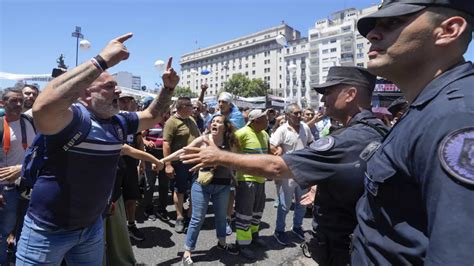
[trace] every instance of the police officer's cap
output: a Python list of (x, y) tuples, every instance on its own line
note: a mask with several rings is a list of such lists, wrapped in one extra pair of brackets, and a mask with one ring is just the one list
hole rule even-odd
[(318, 93), (323, 94), (327, 88), (341, 84), (352, 85), (363, 88), (365, 88), (371, 91), (375, 88), (376, 76), (372, 75), (365, 69), (360, 67), (344, 66), (334, 66), (329, 69), (328, 75), (325, 83), (317, 85), (313, 87)]
[(420, 11), (428, 7), (433, 6), (444, 7), (458, 10), (474, 15), (474, 5), (471, 0), (389, 0), (387, 1), (382, 1), (382, 3), (379, 7), (378, 11), (362, 18), (358, 20), (357, 26), (360, 34), (365, 37), (375, 26), (376, 20), (377, 18), (394, 17), (412, 14)]

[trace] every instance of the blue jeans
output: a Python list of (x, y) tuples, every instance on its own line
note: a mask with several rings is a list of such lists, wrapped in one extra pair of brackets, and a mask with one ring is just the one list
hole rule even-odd
[(227, 207), (230, 190), (230, 185), (216, 185), (212, 184), (206, 185), (202, 185), (198, 182), (194, 182), (191, 189), (191, 197), (193, 209), (192, 210), (192, 217), (189, 224), (184, 247), (185, 250), (194, 251), (200, 230), (204, 222), (208, 207), (209, 201), (212, 200), (214, 212), (216, 232), (218, 239), (226, 239), (226, 219)]
[(0, 265), (7, 264), (7, 238), (9, 234), (14, 231), (16, 220), (17, 207), (19, 199), (19, 195), (18, 191), (14, 187), (8, 190), (4, 190), (4, 186), (0, 184), (0, 193), (2, 193), (4, 198), (6, 202), (6, 206), (0, 207), (0, 228), (1, 232), (0, 239)]
[(16, 256), (16, 266), (29, 265), (60, 265), (64, 257), (68, 266), (73, 265), (94, 265), (101, 266), (104, 252), (104, 243), (103, 222), (102, 217), (99, 217), (96, 222), (92, 225), (83, 229), (73, 230), (62, 230), (64, 229), (53, 230), (42, 227), (38, 225), (26, 214)]
[(301, 197), (309, 190), (303, 189), (293, 180), (289, 179), (281, 181), (281, 187), (279, 193), (279, 203), (277, 213), (276, 226), (275, 231), (284, 232), (286, 224), (285, 222), (286, 216), (290, 210), (293, 194), (295, 198), (295, 204), (293, 222), (293, 228), (301, 228), (302, 226), (303, 219), (306, 213), (306, 207), (299, 204)]

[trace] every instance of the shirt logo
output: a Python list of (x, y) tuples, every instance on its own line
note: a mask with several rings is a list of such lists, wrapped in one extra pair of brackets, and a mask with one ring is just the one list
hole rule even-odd
[(438, 156), (442, 166), (448, 173), (451, 176), (462, 183), (467, 184), (474, 185), (474, 127), (467, 127), (455, 131), (449, 134), (444, 138), (439, 147)]
[(319, 139), (311, 144), (310, 147), (311, 148), (316, 151), (327, 151), (334, 147), (335, 142), (334, 138), (332, 136), (328, 136)]

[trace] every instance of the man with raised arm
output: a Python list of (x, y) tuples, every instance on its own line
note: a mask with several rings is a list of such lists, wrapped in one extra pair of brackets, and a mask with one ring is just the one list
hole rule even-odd
[[(97, 56), (60, 76), (49, 83), (33, 104), (33, 114), (36, 127), (44, 141), (49, 156), (34, 185), (29, 208), (27, 213), (17, 253), (16, 265), (33, 265), (46, 264), (59, 265), (64, 258), (68, 265), (80, 264), (87, 265), (101, 265), (103, 254), (103, 230), (102, 215), (109, 201), (116, 172), (117, 163), (124, 138), (128, 134), (132, 134), (151, 127), (162, 119), (168, 111), (173, 90), (180, 79), (171, 67), (172, 58), (169, 59), (166, 70), (162, 77), (164, 86), (159, 95), (147, 109), (141, 112), (119, 113), (118, 99), (121, 92), (110, 74), (104, 70), (128, 58), (129, 54), (124, 42), (133, 36), (128, 33), (111, 41)], [(60, 148), (83, 132), (84, 123), (90, 128), (80, 142), (65, 151)]]

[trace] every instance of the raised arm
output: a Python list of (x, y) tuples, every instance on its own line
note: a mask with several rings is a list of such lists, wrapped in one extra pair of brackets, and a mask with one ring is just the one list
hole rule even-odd
[(169, 111), (171, 103), (171, 99), (174, 89), (177, 85), (179, 81), (179, 77), (172, 67), (172, 57), (170, 57), (167, 64), (166, 71), (163, 73), (162, 78), (164, 87), (161, 89), (159, 94), (150, 105), (148, 108), (141, 112), (138, 112), (139, 119), (140, 121), (138, 130), (141, 131), (153, 127), (157, 123), (163, 120), (163, 118)]
[(201, 90), (198, 100), (198, 104), (200, 112), (204, 112), (205, 111), (203, 107), (204, 100), (204, 96), (207, 89), (208, 89), (208, 85), (206, 84), (202, 84), (201, 86)]
[[(72, 111), (70, 107), (79, 97), (85, 94), (85, 89), (89, 87), (100, 75), (104, 71), (90, 60), (56, 78), (47, 85), (41, 94), (39, 94), (32, 108), (35, 126), (38, 132), (45, 134), (53, 134), (57, 133), (69, 124), (72, 120)], [(132, 33), (128, 33), (110, 41), (106, 47), (101, 51), (99, 55), (104, 61), (109, 68), (128, 58), (130, 54), (123, 43), (127, 40), (132, 37)]]

